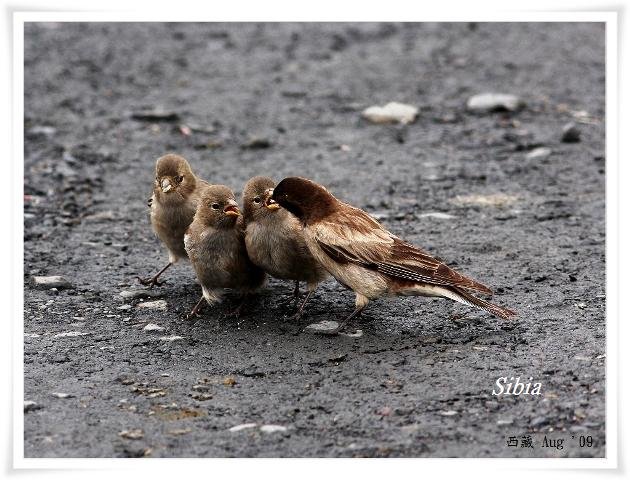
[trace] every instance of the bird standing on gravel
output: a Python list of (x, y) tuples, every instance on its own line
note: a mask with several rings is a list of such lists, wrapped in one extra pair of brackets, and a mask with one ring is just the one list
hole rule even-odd
[(167, 248), (169, 256), (169, 263), (154, 276), (144, 279), (137, 277), (141, 284), (151, 286), (164, 284), (157, 278), (181, 258), (187, 258), (183, 240), (186, 231), (193, 219), (202, 190), (209, 186), (207, 182), (195, 176), (187, 160), (178, 155), (168, 154), (159, 158), (156, 163), (153, 193), (149, 201), (151, 223), (154, 231)]
[(294, 318), (299, 318), (302, 314), (305, 306), (320, 282), (329, 276), (327, 271), (313, 258), (304, 240), (302, 226), (297, 218), (285, 209), (281, 209), (277, 203), (268, 203), (276, 183), (271, 178), (259, 176), (250, 179), (244, 187), (243, 196), (243, 217), (245, 225), (245, 242), (248, 255), (252, 262), (272, 276), (281, 279), (295, 281), (294, 297), (299, 299), (299, 281), (307, 282), (307, 293)]
[(223, 288), (234, 288), (246, 295), (262, 285), (266, 274), (251, 262), (247, 254), (244, 239), (244, 228), (239, 208), (233, 193), (228, 187), (221, 185), (213, 185), (206, 188), (203, 193), (193, 220), (184, 237), (185, 249), (192, 264), (202, 287), (202, 296), (188, 316), (198, 316), (204, 298), (211, 305), (220, 301)]
[(420, 249), (398, 238), (384, 228), (364, 211), (339, 201), (323, 187), (305, 178), (289, 177), (281, 181), (274, 189), (270, 202), (276, 202), (296, 216), (304, 226), (304, 237), (311, 254), (341, 283), (354, 291), (356, 295), (355, 310), (329, 333), (338, 333), (348, 322), (362, 311), (371, 300), (384, 296), (432, 296), (448, 298), (464, 304), (482, 309), (504, 319), (514, 316), (516, 312), (496, 305), (473, 296), (469, 291), (491, 294), (491, 289), (458, 273)]

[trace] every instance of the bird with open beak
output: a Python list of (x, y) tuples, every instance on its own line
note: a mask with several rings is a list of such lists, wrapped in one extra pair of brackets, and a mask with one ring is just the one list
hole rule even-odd
[(279, 279), (295, 281), (294, 297), (299, 298), (299, 281), (307, 282), (307, 293), (294, 318), (298, 318), (302, 315), (305, 306), (320, 282), (328, 277), (327, 271), (314, 259), (305, 243), (302, 226), (298, 219), (270, 198), (276, 183), (269, 177), (258, 176), (249, 180), (244, 188), (242, 197), (245, 228), (245, 243), (250, 260), (270, 275)]
[(305, 178), (290, 177), (284, 179), (275, 187), (271, 198), (298, 218), (303, 225), (305, 241), (311, 253), (340, 283), (353, 290), (356, 295), (355, 310), (330, 333), (337, 333), (366, 307), (370, 300), (386, 296), (420, 296), (443, 297), (487, 311), (503, 319), (517, 315), (514, 311), (491, 303), (474, 296), (469, 292), (492, 293), (489, 288), (455, 271), (422, 250), (400, 239), (388, 231), (378, 222), (363, 211), (340, 201), (320, 185)]
[(150, 208), (150, 218), (153, 230), (168, 250), (169, 260), (168, 264), (153, 276), (145, 279), (137, 278), (141, 283), (151, 287), (163, 284), (158, 279), (168, 268), (179, 260), (187, 258), (183, 240), (184, 235), (193, 219), (202, 190), (209, 186), (207, 182), (195, 176), (187, 160), (177, 154), (168, 154), (159, 158), (156, 163), (153, 192), (148, 204)]
[(193, 220), (184, 237), (185, 249), (202, 287), (202, 296), (188, 316), (198, 316), (204, 300), (211, 305), (220, 301), (225, 287), (235, 289), (246, 296), (261, 286), (266, 274), (249, 260), (244, 239), (244, 227), (241, 214), (233, 193), (228, 187), (221, 185), (213, 185), (206, 188), (203, 193)]

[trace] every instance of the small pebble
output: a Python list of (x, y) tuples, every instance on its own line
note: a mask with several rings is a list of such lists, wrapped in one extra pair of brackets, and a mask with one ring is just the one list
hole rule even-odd
[(72, 284), (62, 276), (33, 276), (33, 282), (36, 287), (49, 289), (56, 288), (72, 288)]
[(528, 153), (525, 157), (526, 159), (531, 160), (543, 160), (549, 157), (552, 153), (551, 149), (544, 147), (539, 147), (541, 148), (536, 148)]
[(459, 412), (452, 410), (448, 410), (446, 411), (442, 411), (441, 410), (440, 415), (445, 416), (453, 416), (457, 414)]
[(575, 143), (580, 142), (581, 138), (581, 131), (578, 126), (574, 123), (569, 123), (564, 126), (562, 130), (561, 141), (565, 143)]
[(254, 137), (245, 143), (241, 145), (241, 148), (246, 149), (265, 149), (271, 147), (272, 145), (271, 141), (266, 138), (258, 137)]
[(54, 127), (48, 126), (34, 126), (28, 130), (29, 135), (30, 134), (37, 135), (52, 136), (56, 133), (56, 129)]
[(234, 426), (229, 429), (230, 432), (238, 432), (242, 430), (254, 428), (258, 425), (255, 423), (245, 423), (247, 424), (242, 424)]
[(164, 300), (154, 300), (156, 301), (142, 302), (137, 304), (137, 308), (151, 309), (158, 310), (167, 311), (167, 302)]
[(373, 106), (369, 107), (362, 112), (362, 116), (368, 120), (376, 124), (393, 123), (409, 124), (415, 120), (418, 114), (418, 109), (414, 106), (395, 102), (391, 102), (383, 106)]
[(287, 427), (279, 425), (263, 425), (260, 427), (260, 431), (264, 433), (268, 433), (285, 432), (287, 431)]
[(497, 421), (497, 425), (512, 425), (513, 423), (513, 419), (511, 418), (507, 418), (503, 419), (500, 419)]
[(117, 309), (119, 310), (128, 311), (126, 310), (130, 310), (134, 307), (130, 304), (123, 304), (125, 305), (118, 306)]
[(54, 335), (54, 338), (71, 337), (76, 337), (88, 335), (90, 334), (88, 333), (77, 331), (70, 331), (68, 332), (64, 332)]
[(139, 429), (134, 429), (130, 430), (124, 430), (118, 433), (123, 438), (134, 440), (143, 439), (144, 435), (143, 431)]
[(359, 338), (363, 336), (363, 330), (359, 329), (358, 329), (353, 333), (340, 332), (340, 335), (343, 336), (353, 338)]
[(162, 327), (158, 325), (153, 323), (149, 323), (142, 329), (145, 331), (161, 331), (165, 330), (164, 327)]
[(448, 214), (440, 212), (430, 212), (419, 215), (420, 218), (426, 218), (447, 219), (451, 219), (456, 218), (455, 216)]
[(52, 396), (62, 399), (71, 398), (72, 398), (75, 396), (72, 394), (60, 392), (52, 392)]
[(83, 217), (82, 221), (86, 223), (95, 223), (111, 221), (115, 220), (116, 216), (112, 210), (104, 211), (94, 213)]
[(43, 408), (35, 402), (34, 401), (30, 401), (26, 400), (28, 401), (24, 401), (24, 413), (36, 410)]
[(161, 296), (161, 293), (154, 291), (142, 289), (136, 290), (124, 290), (119, 293), (121, 297), (127, 300), (142, 298), (146, 298), (157, 297)]
[(333, 331), (339, 327), (339, 322), (325, 320), (320, 322), (311, 324), (306, 327), (304, 331), (309, 331), (315, 333), (325, 333)]
[(159, 337), (159, 340), (171, 342), (182, 339), (185, 337), (174, 335), (171, 336), (167, 336)]
[(535, 418), (530, 422), (530, 426), (533, 427), (538, 427), (544, 425), (548, 423), (548, 419), (545, 417), (540, 416)]
[(474, 205), (479, 206), (486, 206), (503, 207), (511, 204), (515, 202), (517, 198), (513, 195), (500, 194), (480, 195), (476, 195), (458, 196), (451, 200), (453, 203), (464, 206)]
[(467, 102), (467, 109), (472, 112), (480, 113), (502, 111), (516, 111), (524, 106), (524, 102), (519, 97), (510, 94), (492, 93), (483, 93), (471, 97)]

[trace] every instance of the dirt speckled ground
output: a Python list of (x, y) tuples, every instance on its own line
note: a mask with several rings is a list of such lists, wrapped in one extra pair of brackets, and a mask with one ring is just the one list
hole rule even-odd
[[(179, 456), (605, 456), (604, 101), (604, 27), (597, 24), (77, 24), (27, 24), (25, 47), (25, 398), (41, 407), (25, 413), (25, 452), (28, 457)], [(239, 189), (254, 174), (307, 176), (322, 183), (343, 200), (372, 212), (393, 232), (429, 250), (462, 271), (496, 289), (496, 301), (520, 311), (519, 321), (507, 323), (446, 301), (409, 298), (375, 303), (354, 327), (363, 330), (360, 337), (293, 336), (285, 318), (292, 311), (277, 302), (292, 287), (272, 280), (241, 324), (223, 318), (221, 307), (193, 324), (181, 318), (197, 299), (198, 290), (188, 265), (176, 266), (156, 294), (167, 303), (166, 311), (137, 308), (140, 299), (124, 300), (118, 293), (137, 287), (134, 277), (156, 271), (167, 257), (150, 230), (146, 207), (155, 159), (169, 150), (185, 155), (202, 178)], [(354, 296), (331, 281), (321, 286), (308, 310), (307, 322), (338, 318), (351, 310)], [(372, 126), (359, 116), (362, 108), (390, 101), (408, 102), (420, 108), (419, 120), (408, 126)], [(519, 113), (470, 114), (464, 107), (469, 96), (486, 91), (515, 93), (528, 103)], [(503, 375), (543, 382), (541, 397), (491, 396), (494, 382)], [(75, 287), (57, 292), (32, 287), (32, 275), (64, 275)], [(179, 115), (178, 121), (153, 122), (133, 119), (129, 113), (159, 107)], [(507, 194), (502, 205), (478, 205), (457, 201), (458, 196)], [(561, 143), (562, 126), (576, 120), (583, 134), (579, 143)], [(247, 423), (284, 426), (287, 431), (267, 433), (255, 427), (232, 433), (229, 428)], [(534, 448), (507, 447), (509, 436), (532, 436)], [(254, 137), (269, 140), (270, 148), (241, 148)], [(527, 159), (533, 147), (552, 149), (546, 159)], [(562, 449), (540, 447), (545, 437), (565, 440)], [(181, 124), (204, 127), (185, 137), (178, 128)], [(579, 435), (592, 436), (594, 446), (579, 448)], [(455, 218), (439, 220), (422, 214), (441, 211)], [(164, 327), (162, 332), (144, 332), (147, 322)], [(136, 440), (119, 432), (142, 429)], [(67, 331), (86, 335), (57, 337)]]

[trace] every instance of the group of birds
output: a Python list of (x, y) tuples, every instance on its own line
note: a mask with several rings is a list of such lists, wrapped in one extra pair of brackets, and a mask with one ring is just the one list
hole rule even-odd
[(484, 310), (504, 319), (515, 316), (516, 312), (476, 297), (471, 292), (493, 294), (489, 288), (453, 270), (424, 251), (396, 237), (365, 212), (338, 200), (323, 186), (302, 177), (288, 177), (276, 184), (271, 178), (260, 176), (250, 179), (244, 186), (240, 208), (231, 189), (223, 185), (212, 185), (196, 176), (185, 158), (175, 154), (167, 154), (157, 159), (153, 192), (149, 202), (151, 223), (154, 231), (169, 252), (169, 263), (155, 275), (139, 281), (151, 287), (162, 284), (159, 278), (169, 267), (181, 259), (189, 259), (202, 289), (202, 296), (188, 316), (199, 316), (204, 301), (211, 305), (220, 301), (225, 288), (235, 289), (245, 297), (263, 285), (266, 275), (295, 282), (294, 297), (299, 298), (299, 282), (306, 282), (307, 292), (294, 317), (299, 318), (318, 284), (331, 275), (344, 286), (356, 293), (355, 310), (328, 333), (338, 333), (374, 299), (396, 295), (443, 297)]

